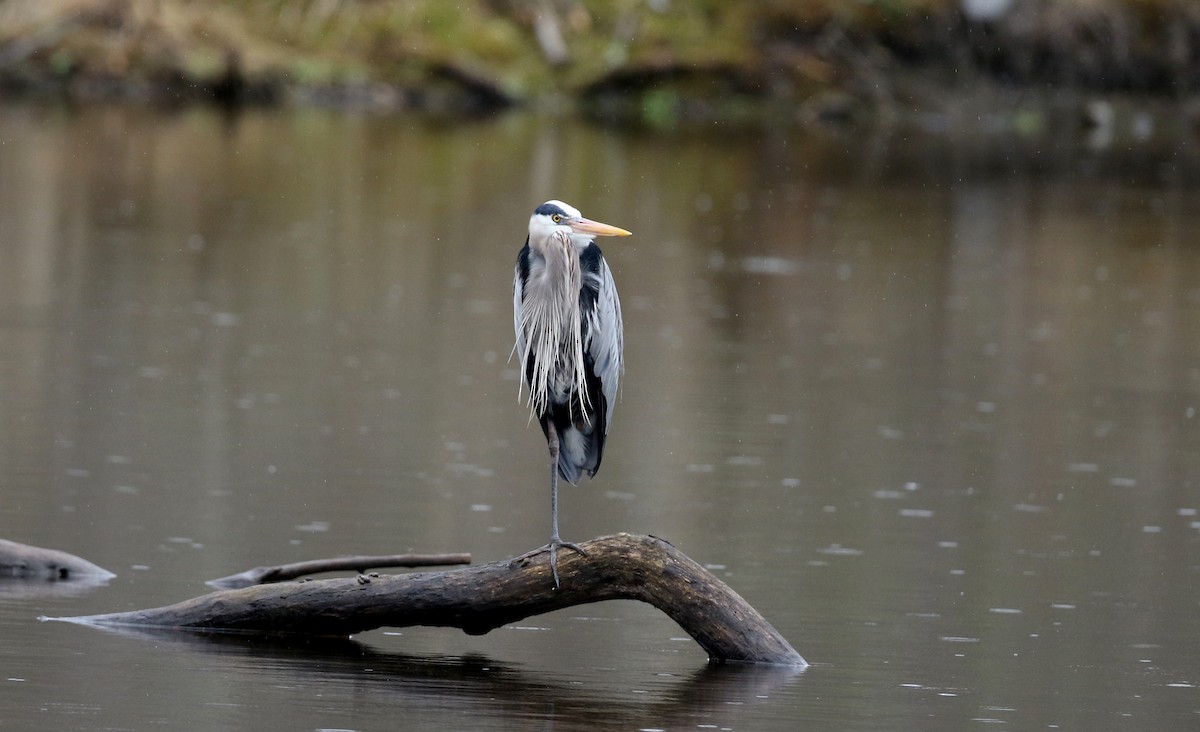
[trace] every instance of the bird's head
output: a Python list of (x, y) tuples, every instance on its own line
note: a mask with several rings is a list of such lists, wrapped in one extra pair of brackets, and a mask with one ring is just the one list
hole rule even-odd
[(529, 220), (529, 234), (531, 242), (542, 243), (555, 234), (564, 235), (581, 244), (597, 236), (629, 236), (632, 232), (613, 226), (588, 219), (582, 216), (579, 210), (564, 202), (557, 200), (550, 200), (537, 207)]

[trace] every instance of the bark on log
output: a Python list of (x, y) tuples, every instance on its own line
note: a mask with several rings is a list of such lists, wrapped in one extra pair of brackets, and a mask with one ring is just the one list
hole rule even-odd
[(402, 567), (446, 566), (471, 563), (470, 553), (451, 554), (414, 554), (371, 556), (351, 556), (307, 561), (267, 567), (259, 567), (229, 576), (207, 581), (207, 585), (220, 589), (231, 589), (290, 580), (309, 575), (327, 572), (353, 570), (361, 573), (371, 569)]
[(520, 562), (509, 560), (455, 570), (271, 584), (216, 592), (165, 607), (100, 615), (50, 619), (94, 625), (140, 626), (344, 636), (384, 626), (401, 627), (418, 625), (460, 628), (468, 634), (482, 634), (530, 616), (585, 603), (617, 599), (642, 600), (663, 611), (693, 637), (713, 660), (804, 666), (806, 661), (761, 615), (728, 586), (670, 544), (655, 537), (622, 534), (594, 539), (581, 545), (587, 557), (568, 551), (559, 552), (560, 589), (554, 589), (547, 554)]
[(7, 540), (0, 539), (0, 577), (62, 581), (76, 579), (107, 580), (117, 576), (115, 574), (81, 558), (63, 551), (27, 545)]

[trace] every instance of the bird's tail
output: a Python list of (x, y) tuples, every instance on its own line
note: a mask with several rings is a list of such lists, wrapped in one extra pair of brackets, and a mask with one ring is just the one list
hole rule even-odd
[(593, 477), (599, 468), (602, 446), (602, 436), (598, 437), (598, 432), (586, 426), (583, 431), (573, 424), (567, 424), (559, 427), (560, 442), (558, 468), (561, 477), (572, 484), (577, 484), (585, 471), (589, 477)]

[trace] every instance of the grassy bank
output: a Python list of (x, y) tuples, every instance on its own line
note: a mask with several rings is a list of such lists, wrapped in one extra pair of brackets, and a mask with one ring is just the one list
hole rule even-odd
[(1200, 3), (1184, 0), (772, 0), (733, 3), (720, 0), (408, 0), (8, 0), (0, 3), (0, 81), (8, 92), (65, 94), (83, 98), (118, 96), (162, 100), (214, 99), (232, 103), (287, 100), (377, 107), (428, 108), (467, 113), (515, 104), (554, 106), (581, 103), (596, 114), (670, 118), (681, 113), (757, 114), (764, 108), (810, 107), (815, 115), (833, 116), (900, 103), (913, 89), (905, 80), (949, 90), (984, 79), (1005, 85), (1069, 87), (1101, 92), (1120, 90), (1179, 96), (1200, 90)]

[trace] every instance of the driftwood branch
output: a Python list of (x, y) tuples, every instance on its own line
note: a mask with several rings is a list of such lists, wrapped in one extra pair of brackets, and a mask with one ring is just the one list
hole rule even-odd
[(559, 556), (560, 589), (554, 589), (546, 554), (521, 562), (510, 560), (446, 571), (271, 584), (216, 592), (162, 608), (58, 619), (82, 624), (300, 633), (322, 636), (345, 636), (384, 626), (402, 627), (418, 625), (460, 628), (469, 634), (482, 634), (530, 616), (585, 603), (617, 599), (645, 601), (666, 613), (699, 643), (712, 660), (806, 666), (800, 654), (755, 610), (733, 590), (667, 542), (653, 537), (622, 534), (584, 542), (587, 557), (564, 551)]
[(116, 575), (84, 559), (60, 550), (38, 547), (0, 539), (0, 577), (59, 581), (77, 579), (106, 580), (117, 576)]
[(472, 560), (469, 553), (450, 554), (413, 554), (370, 556), (352, 556), (306, 561), (282, 565), (255, 568), (233, 575), (207, 581), (207, 585), (221, 589), (231, 589), (290, 580), (309, 575), (335, 571), (348, 571), (365, 572), (369, 569), (404, 567), (421, 567), (469, 564)]

